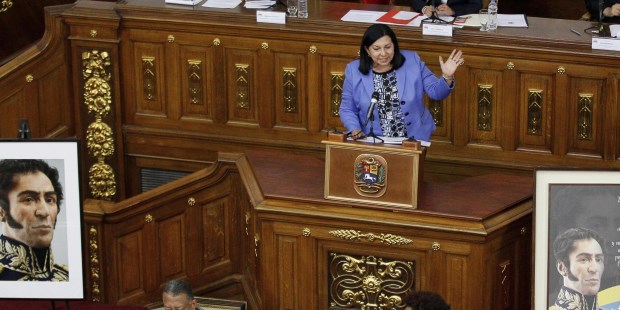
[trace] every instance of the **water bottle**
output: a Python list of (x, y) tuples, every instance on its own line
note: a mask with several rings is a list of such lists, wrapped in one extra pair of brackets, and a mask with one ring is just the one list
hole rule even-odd
[(493, 31), (497, 29), (498, 25), (497, 14), (498, 10), (498, 6), (496, 0), (491, 0), (488, 6), (488, 14), (489, 16), (487, 26), (487, 30), (489, 31)]
[(298, 0), (298, 17), (301, 18), (308, 18), (308, 0)]

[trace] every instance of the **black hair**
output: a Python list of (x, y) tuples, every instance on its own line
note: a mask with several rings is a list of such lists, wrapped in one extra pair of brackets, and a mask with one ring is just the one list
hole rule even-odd
[(394, 69), (398, 69), (404, 64), (405, 60), (404, 56), (401, 54), (396, 36), (392, 29), (388, 26), (384, 24), (374, 24), (369, 26), (363, 35), (360, 47), (360, 59), (359, 70), (364, 74), (368, 74), (372, 68), (373, 61), (367, 51), (370, 46), (379, 39), (386, 35), (390, 37), (392, 41), (394, 49), (394, 55), (391, 63)]
[(410, 291), (403, 299), (405, 305), (410, 307), (414, 310), (450, 310), (451, 308), (439, 294), (433, 292), (427, 291)]
[(60, 207), (63, 197), (63, 189), (59, 179), (59, 175), (58, 170), (42, 160), (38, 159), (6, 159), (4, 160), (0, 160), (0, 206), (6, 213), (10, 215), (10, 207), (8, 193), (17, 186), (15, 176), (22, 174), (30, 174), (40, 172), (47, 176), (51, 182), (56, 195), (58, 212), (60, 212)]
[(164, 287), (163, 292), (172, 296), (176, 296), (180, 294), (185, 294), (188, 298), (189, 301), (193, 300), (194, 298), (192, 287), (190, 286), (188, 282), (182, 280), (178, 280), (174, 279), (176, 280), (171, 280), (166, 283)]
[(554, 241), (554, 256), (557, 262), (563, 262), (566, 267), (570, 268), (569, 254), (575, 249), (575, 242), (579, 240), (585, 240), (592, 239), (598, 242), (605, 256), (605, 240), (596, 232), (586, 228), (578, 227), (580, 228), (571, 228), (556, 237)]

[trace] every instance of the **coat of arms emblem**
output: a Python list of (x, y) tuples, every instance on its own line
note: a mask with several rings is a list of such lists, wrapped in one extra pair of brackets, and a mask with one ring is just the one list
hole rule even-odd
[(387, 161), (382, 157), (377, 155), (363, 154), (356, 158), (354, 166), (354, 186), (357, 193), (362, 196), (371, 197), (380, 197), (385, 193), (387, 180)]

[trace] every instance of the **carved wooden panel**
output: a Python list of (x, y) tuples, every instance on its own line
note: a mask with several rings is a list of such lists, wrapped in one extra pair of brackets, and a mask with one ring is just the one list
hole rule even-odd
[(553, 96), (554, 91), (553, 86), (553, 77), (548, 75), (523, 73), (519, 78), (518, 99), (518, 122), (518, 137), (517, 148), (524, 149), (551, 152), (552, 148), (551, 141), (552, 131), (554, 123), (552, 122)]
[(0, 100), (0, 133), (2, 137), (17, 137), (17, 131), (19, 127), (20, 122), (20, 118), (24, 117), (24, 113), (23, 108), (27, 107), (24, 103), (24, 97), (25, 93), (22, 91), (14, 91), (10, 97), (6, 98), (2, 98), (5, 100)]
[[(203, 244), (205, 250), (203, 254), (207, 267), (225, 259), (228, 258), (227, 245), (227, 239), (232, 237), (230, 235), (234, 233), (239, 233), (239, 231), (235, 232), (231, 231), (232, 227), (230, 227), (230, 217), (231, 213), (229, 204), (227, 199), (219, 199), (206, 204), (202, 206), (203, 213), (202, 226), (205, 230)], [(239, 230), (239, 227), (234, 228)]]
[(506, 102), (502, 101), (501, 82), (501, 72), (493, 70), (480, 70), (476, 69), (472, 71), (474, 83), (469, 83), (469, 87), (471, 88), (472, 94), (468, 103), (469, 117), (470, 143), (478, 143), (490, 145), (500, 145), (501, 124), (503, 111), (502, 107)]
[(297, 301), (299, 298), (299, 289), (295, 280), (297, 275), (301, 274), (305, 271), (298, 266), (298, 241), (296, 237), (280, 235), (277, 238), (277, 253), (278, 253), (276, 266), (279, 266), (276, 271), (277, 281), (277, 296), (279, 296), (279, 305), (276, 309), (289, 310), (299, 309), (300, 306)]
[(275, 80), (275, 102), (274, 106), (275, 110), (275, 127), (302, 129), (307, 130), (307, 116), (308, 114), (306, 96), (307, 82), (307, 64), (305, 54), (295, 53), (290, 52), (288, 53), (277, 51), (274, 56), (274, 63), (273, 73)]
[(220, 61), (213, 58), (213, 52), (211, 47), (179, 45), (180, 53), (180, 85), (179, 89), (181, 97), (179, 117), (183, 120), (210, 120), (213, 116), (213, 108), (215, 91), (214, 82), (215, 77), (214, 68), (215, 62)]
[(185, 263), (186, 229), (184, 214), (182, 213), (171, 217), (163, 219), (157, 222), (157, 236), (156, 240), (159, 253), (159, 259), (158, 266), (160, 274), (160, 279), (164, 280), (183, 276), (186, 269)]
[(570, 85), (568, 93), (568, 113), (569, 117), (567, 120), (569, 130), (568, 135), (569, 147), (568, 145), (568, 152), (576, 155), (585, 155), (594, 156), (602, 158), (604, 149), (603, 137), (605, 125), (607, 109), (602, 95), (603, 86), (606, 81), (602, 79), (582, 78), (573, 78), (569, 80)]
[(38, 79), (38, 96), (39, 110), (38, 108), (39, 115), (36, 119), (31, 119), (31, 122), (38, 122), (39, 131), (43, 133), (59, 133), (68, 134), (67, 130), (71, 125), (73, 121), (70, 114), (71, 108), (67, 103), (69, 102), (66, 88), (67, 74), (64, 66), (58, 66), (52, 71)]
[(228, 121), (230, 125), (248, 125), (257, 126), (259, 121), (258, 90), (260, 84), (264, 82), (258, 79), (258, 46), (245, 48), (247, 49), (226, 47), (227, 55), (225, 65), (225, 70), (227, 85), (227, 95)]
[(116, 263), (114, 267), (116, 271), (115, 275), (117, 278), (114, 286), (109, 287), (110, 290), (116, 289), (116, 294), (120, 300), (127, 296), (138, 293), (145, 290), (144, 283), (145, 269), (143, 251), (144, 242), (142, 230), (129, 232), (115, 240), (114, 247), (115, 259)]
[[(322, 124), (322, 129), (330, 129), (334, 128), (345, 129), (340, 119), (339, 111), (342, 95), (342, 89), (344, 82), (344, 71), (347, 63), (351, 61), (353, 56), (341, 56), (330, 54), (321, 57), (321, 65), (316, 67), (321, 68), (318, 84), (316, 89), (320, 89), (320, 99), (322, 110), (319, 110), (324, 117)], [(323, 51), (322, 48), (319, 52)]]
[(134, 78), (135, 76), (134, 86), (136, 98), (136, 113), (154, 116), (166, 116), (165, 89), (163, 86), (166, 74), (164, 55), (164, 48), (162, 44), (142, 42), (136, 42), (134, 45)]

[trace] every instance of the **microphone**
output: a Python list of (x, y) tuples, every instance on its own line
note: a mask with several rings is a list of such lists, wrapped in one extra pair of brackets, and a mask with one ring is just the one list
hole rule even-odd
[(373, 92), (369, 107), (368, 109), (366, 118), (363, 126), (361, 127), (364, 128), (367, 126), (367, 125), (369, 121), (373, 116), (374, 109), (378, 102), (378, 92), (374, 91), (376, 92)]
[(598, 1), (599, 11), (599, 23), (602, 23), (603, 21), (603, 16), (604, 4), (604, 0), (600, 0)]

